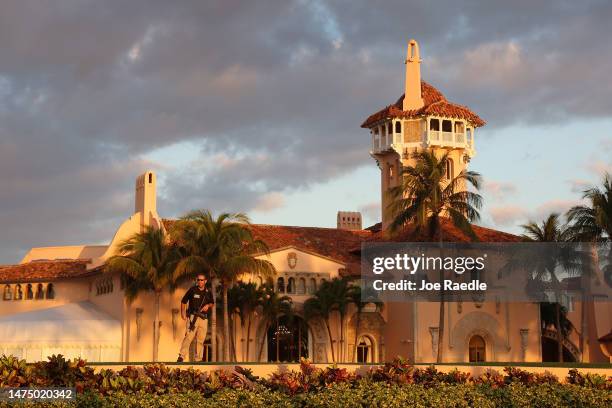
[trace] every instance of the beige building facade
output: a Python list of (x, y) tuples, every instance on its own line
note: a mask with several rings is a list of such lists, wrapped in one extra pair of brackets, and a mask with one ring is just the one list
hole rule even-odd
[[(234, 315), (231, 335), (237, 361), (298, 361), (302, 356), (319, 363), (332, 362), (332, 352), (338, 362), (382, 362), (400, 355), (416, 363), (435, 362), (440, 341), (438, 322), (439, 304), (432, 302), (366, 304), (360, 314), (352, 304), (343, 320), (337, 312), (330, 317), (331, 342), (324, 320), (304, 320), (303, 305), (324, 281), (347, 276), (359, 285), (360, 263), (359, 247), (363, 241), (384, 241), (389, 218), (384, 210), (388, 204), (387, 189), (398, 184), (402, 167), (411, 163), (411, 152), (430, 147), (440, 154), (448, 152), (451, 162), (447, 171), (451, 176), (466, 168), (475, 153), (474, 133), (485, 122), (466, 107), (449, 102), (439, 91), (420, 79), (420, 50), (415, 40), (408, 43), (405, 93), (397, 102), (370, 116), (362, 125), (371, 134), (371, 154), (381, 170), (382, 223), (363, 230), (361, 215), (353, 212), (338, 212), (338, 228), (299, 227), (271, 225), (251, 225), (254, 235), (267, 243), (271, 250), (270, 255), (259, 255), (273, 263), (277, 272), (274, 282), (276, 292), (291, 297), (296, 318), (289, 322), (280, 317), (281, 324), (268, 330), (257, 312), (251, 316), (251, 333), (247, 335), (238, 315)], [(130, 304), (126, 299), (119, 275), (105, 272), (102, 265), (115, 253), (118, 243), (149, 226), (170, 229), (173, 221), (159, 217), (156, 205), (156, 174), (148, 170), (136, 179), (134, 213), (121, 224), (108, 245), (32, 248), (18, 265), (0, 265), (0, 354), (11, 354), (35, 362), (57, 352), (72, 357), (80, 356), (90, 361), (146, 362), (153, 360), (154, 298), (152, 293), (141, 294)], [(480, 303), (476, 298), (447, 304), (443, 344), (445, 362), (484, 361), (535, 362), (543, 360), (542, 339), (555, 337), (541, 324), (539, 304), (506, 302)], [(193, 282), (187, 282), (174, 292), (165, 291), (161, 298), (159, 361), (172, 361), (176, 359), (185, 330), (185, 323), (180, 316), (180, 299)], [(597, 303), (596, 324), (591, 325), (590, 347), (581, 355), (576, 334), (567, 340), (566, 349), (575, 361), (609, 361), (610, 355), (604, 343), (598, 343), (596, 339), (605, 337), (612, 329), (608, 302)], [(230, 340), (223, 337), (222, 313), (217, 313), (216, 322), (210, 322), (205, 354), (206, 361), (221, 361), (221, 346)], [(485, 242), (517, 242), (516, 236), (476, 226), (475, 233)], [(572, 298), (569, 318), (580, 328), (580, 302)], [(449, 240), (464, 241), (468, 239), (450, 225), (444, 225)], [(258, 277), (245, 275), (244, 280), (262, 284)], [(212, 349), (210, 337), (214, 331), (217, 350)]]

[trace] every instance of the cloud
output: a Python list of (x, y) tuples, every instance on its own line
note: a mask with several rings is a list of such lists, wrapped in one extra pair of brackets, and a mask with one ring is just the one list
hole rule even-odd
[(525, 219), (528, 213), (527, 209), (517, 206), (512, 205), (506, 206), (493, 207), (488, 210), (495, 224), (500, 227), (514, 226), (518, 223)]
[(573, 193), (578, 193), (582, 194), (582, 192), (591, 186), (592, 183), (590, 181), (582, 179), (571, 179), (573, 180), (569, 180), (565, 181), (570, 185), (570, 191)]
[[(369, 135), (358, 126), (367, 115), (396, 100), (403, 90), (403, 60), (408, 37), (419, 39), (423, 56), (423, 78), (442, 90), (450, 99), (474, 108), (494, 129), (519, 122), (539, 124), (593, 117), (609, 117), (612, 110), (612, 92), (608, 72), (612, 62), (612, 42), (602, 40), (608, 37), (612, 5), (605, 2), (527, 2), (517, 5), (482, 1), (464, 4), (390, 1), (376, 7), (366, 0), (356, 0), (348, 8), (338, 2), (321, 1), (224, 2), (119, 0), (45, 3), (23, 0), (0, 3), (0, 216), (2, 220), (0, 262), (14, 262), (32, 245), (109, 241), (115, 227), (130, 212), (134, 177), (151, 164), (144, 159), (149, 153), (188, 143), (197, 146), (196, 159), (167, 168), (160, 203), (161, 215), (172, 216), (194, 208), (237, 210), (273, 209), (292, 191), (303, 190), (345, 174), (368, 162)], [(500, 186), (492, 195), (513, 194)]]
[(379, 201), (375, 201), (362, 205), (358, 207), (358, 211), (362, 213), (362, 218), (364, 221), (364, 227), (367, 227), (366, 222), (372, 224), (380, 221), (381, 213), (381, 204)]
[(484, 182), (483, 189), (484, 193), (492, 198), (497, 201), (502, 201), (509, 196), (516, 194), (518, 190), (516, 185), (512, 182), (502, 181), (487, 180)]
[(285, 204), (285, 199), (282, 193), (276, 192), (269, 192), (259, 197), (255, 206), (253, 210), (260, 212), (269, 212), (276, 209), (283, 207)]
[(514, 205), (498, 206), (493, 206), (488, 210), (495, 227), (516, 227), (531, 221), (539, 223), (553, 213), (557, 213), (563, 215), (573, 206), (581, 204), (580, 200), (551, 200), (543, 203), (534, 208), (528, 208), (521, 206)]

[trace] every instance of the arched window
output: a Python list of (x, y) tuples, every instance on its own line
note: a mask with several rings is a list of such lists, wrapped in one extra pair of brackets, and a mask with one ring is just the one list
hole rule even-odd
[(54, 288), (52, 283), (50, 283), (47, 285), (46, 292), (46, 299), (54, 299), (55, 295), (55, 293)]
[(23, 298), (23, 292), (22, 288), (20, 284), (17, 284), (15, 288), (14, 296), (14, 300), (22, 300)]
[(401, 133), (401, 122), (399, 121), (398, 120), (395, 124), (395, 133)]
[(485, 347), (486, 345), (484, 340), (480, 335), (475, 335), (470, 338), (469, 345), (469, 362), (482, 362), (486, 361), (486, 354)]
[(357, 346), (357, 363), (367, 363), (372, 362), (373, 356), (373, 347), (372, 340), (367, 336), (362, 336), (358, 339)]
[(308, 292), (309, 294), (313, 294), (316, 292), (317, 288), (317, 283), (315, 278), (311, 278), (310, 281), (310, 283), (308, 287)]
[(454, 164), (452, 159), (448, 158), (446, 164), (446, 178), (450, 180), (454, 177)]
[(36, 300), (40, 300), (44, 298), (44, 291), (42, 283), (39, 283), (37, 286), (35, 297)]
[(282, 293), (286, 292), (285, 291), (285, 285), (284, 278), (280, 277), (277, 280), (277, 292)]
[(287, 288), (287, 293), (288, 293), (292, 294), (295, 293), (296, 288), (295, 285), (295, 280), (294, 278), (290, 278), (288, 279)]
[(32, 286), (31, 284), (27, 284), (26, 287), (26, 291), (25, 295), (27, 300), (29, 300), (33, 299), (34, 296)]
[(4, 287), (3, 300), (11, 300), (12, 298), (12, 293), (10, 285), (6, 284)]
[(300, 278), (298, 281), (297, 292), (297, 294), (305, 294), (306, 292), (306, 281), (304, 278)]

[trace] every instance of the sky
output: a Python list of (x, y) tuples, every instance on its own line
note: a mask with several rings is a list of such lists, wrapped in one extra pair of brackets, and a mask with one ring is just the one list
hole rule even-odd
[(135, 178), (147, 168), (158, 173), (158, 211), (162, 217), (177, 217), (189, 210), (205, 208), (218, 212), (246, 212), (255, 223), (335, 227), (337, 210), (362, 211), (365, 227), (380, 220), (380, 174), (369, 153), (369, 133), (359, 126), (368, 115), (395, 101), (403, 93), (406, 44), (412, 37), (420, 43), (422, 78), (442, 91), (449, 100), (468, 106), (488, 122), (475, 133), (477, 155), (469, 165), (484, 176), (481, 225), (517, 233), (521, 224), (579, 204), (583, 188), (600, 182), (603, 172), (612, 170), (612, 43), (609, 39), (612, 3), (605, 1), (273, 1), (59, 0), (53, 1), (7, 0), (0, 2), (0, 263), (17, 263), (30, 247), (108, 243), (121, 222), (132, 214)]

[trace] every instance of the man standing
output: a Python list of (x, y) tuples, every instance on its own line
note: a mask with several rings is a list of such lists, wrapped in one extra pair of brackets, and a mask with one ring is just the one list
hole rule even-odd
[(181, 363), (188, 354), (190, 345), (195, 335), (196, 338), (196, 357), (200, 362), (203, 358), (203, 344), (206, 337), (208, 325), (208, 310), (214, 306), (214, 300), (211, 292), (206, 286), (207, 277), (203, 274), (198, 274), (195, 287), (194, 285), (186, 292), (181, 301), (181, 318), (186, 321), (186, 332), (181, 347), (177, 361)]

